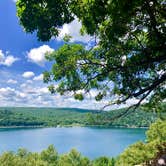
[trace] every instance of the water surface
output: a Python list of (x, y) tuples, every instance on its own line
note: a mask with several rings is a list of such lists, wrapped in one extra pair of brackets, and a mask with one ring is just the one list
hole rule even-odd
[(0, 152), (9, 151), (15, 151), (19, 148), (25, 148), (31, 151), (39, 152), (46, 148), (51, 144), (53, 144), (59, 153), (63, 153), (67, 152), (73, 148), (77, 149), (80, 152), (84, 155), (89, 157), (93, 159), (100, 156), (116, 156), (122, 152), (126, 148), (131, 144), (135, 142), (140, 140), (145, 141), (145, 129), (133, 129), (101, 128), (77, 127), (63, 128), (47, 128), (25, 129), (0, 129)]

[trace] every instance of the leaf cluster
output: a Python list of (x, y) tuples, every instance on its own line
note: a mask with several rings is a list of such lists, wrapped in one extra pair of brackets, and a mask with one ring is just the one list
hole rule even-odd
[[(51, 84), (50, 89), (52, 93), (57, 92), (62, 94), (71, 92), (75, 94), (75, 98), (81, 100), (88, 94), (90, 90), (97, 90), (98, 94), (95, 98), (99, 101), (106, 98), (110, 98), (112, 104), (117, 104), (124, 103), (130, 99), (137, 99), (138, 103), (134, 104), (135, 109), (146, 100), (146, 105), (156, 111), (166, 97), (166, 60), (165, 51), (166, 47), (165, 43), (166, 37), (165, 33), (166, 29), (165, 24), (166, 20), (165, 13), (165, 3), (161, 0), (132, 0), (105, 0), (100, 1), (96, 0), (72, 0), (68, 1), (64, 0), (57, 1), (53, 0), (39, 0), (35, 1), (27, 0), (18, 0), (17, 5), (17, 13), (21, 23), (26, 31), (31, 33), (37, 31), (38, 39), (45, 41), (51, 39), (51, 37), (58, 35), (58, 28), (65, 24), (71, 22), (76, 17), (80, 20), (83, 26), (81, 32), (94, 36), (95, 47), (88, 49), (81, 44), (76, 44), (66, 43), (59, 49), (47, 56), (49, 60), (53, 62), (52, 70), (44, 73), (44, 82), (60, 82), (59, 87), (55, 90)], [(83, 94), (77, 92), (79, 91), (84, 92)], [(66, 41), (70, 41), (68, 37)]]

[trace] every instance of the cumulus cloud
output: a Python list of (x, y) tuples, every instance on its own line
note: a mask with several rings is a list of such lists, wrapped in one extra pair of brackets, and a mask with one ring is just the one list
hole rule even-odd
[[(20, 103), (24, 103), (26, 100), (27, 94), (24, 93), (14, 88), (8, 87), (4, 87), (6, 88), (0, 88), (0, 105), (3, 106), (7, 106), (5, 105), (10, 106), (11, 106), (15, 105), (14, 106), (18, 104), (20, 101)], [(12, 102), (13, 104), (11, 104)]]
[(15, 57), (12, 55), (8, 55), (6, 52), (6, 55), (4, 54), (2, 50), (0, 50), (0, 65), (9, 66), (10, 66), (15, 62), (19, 59)]
[(33, 78), (34, 81), (42, 81), (43, 79), (43, 74), (41, 74)]
[(77, 41), (83, 42), (86, 43), (90, 41), (91, 37), (88, 35), (81, 36), (80, 34), (81, 24), (78, 20), (79, 19), (75, 19), (75, 20), (68, 24), (64, 24), (62, 28), (60, 29), (60, 33), (58, 38), (56, 39), (58, 40), (62, 40), (66, 33), (67, 34), (69, 35), (72, 36), (72, 42)]
[(26, 78), (30, 78), (34, 76), (35, 74), (31, 71), (26, 71), (28, 72), (24, 72), (22, 75), (22, 77)]
[(86, 99), (82, 102), (78, 101), (73, 99), (73, 96), (61, 96), (58, 94), (51, 95), (47, 88), (45, 84), (42, 83), (42, 84), (37, 81), (34, 81), (33, 84), (29, 84), (27, 81), (23, 82), (21, 80), (22, 84), (20, 86), (19, 82), (14, 88), (8, 87), (6, 87), (0, 88), (0, 105), (3, 106), (23, 106), (50, 107), (77, 107), (77, 108), (100, 109), (101, 107), (101, 103), (97, 103), (96, 101), (92, 100)]
[(17, 84), (17, 81), (12, 79), (9, 79), (7, 82), (7, 83), (12, 84)]
[(47, 87), (42, 87), (44, 88), (39, 88), (38, 91), (39, 94), (49, 94), (49, 91)]
[[(0, 72), (1, 77), (0, 82), (0, 106), (20, 106), (49, 107), (74, 107), (79, 108), (96, 109), (100, 109), (110, 101), (110, 98), (100, 102), (96, 102), (94, 99), (95, 94), (96, 95), (97, 91), (93, 90), (91, 91), (91, 95), (90, 97), (86, 97), (84, 101), (80, 101), (74, 100), (73, 95), (74, 94), (68, 93), (67, 92), (66, 96), (61, 96), (58, 94), (53, 94), (53, 95), (49, 92), (47, 87), (48, 85), (43, 83), (42, 81), (37, 81), (42, 78), (42, 74), (37, 76), (31, 71), (27, 71), (23, 73), (22, 72), (22, 76), (19, 74), (15, 74), (7, 72), (1, 71)], [(16, 81), (17, 79), (17, 84), (12, 84)], [(55, 87), (57, 87), (58, 83), (55, 83)], [(83, 91), (78, 91), (81, 92), (85, 92)]]
[(8, 97), (16, 95), (15, 94), (15, 89), (8, 87), (4, 88), (0, 88), (0, 94), (4, 96), (4, 97)]
[(45, 62), (46, 62), (45, 55), (46, 53), (50, 53), (54, 51), (55, 50), (51, 48), (47, 45), (42, 45), (44, 46), (39, 46), (41, 47), (31, 49), (27, 54), (28, 58), (28, 60), (34, 63), (35, 63), (40, 66), (44, 66)]

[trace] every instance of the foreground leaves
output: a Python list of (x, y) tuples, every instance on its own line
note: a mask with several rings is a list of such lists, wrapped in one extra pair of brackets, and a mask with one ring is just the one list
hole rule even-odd
[[(162, 103), (166, 97), (166, 58), (165, 54), (166, 46), (166, 31), (165, 2), (161, 0), (131, 0), (103, 0), (102, 1), (96, 0), (45, 0), (17, 0), (17, 14), (24, 29), (27, 33), (37, 32), (37, 36), (39, 40), (46, 41), (58, 36), (58, 29), (66, 23), (71, 22), (74, 18), (78, 18), (81, 22), (83, 26), (81, 30), (82, 34), (86, 33), (94, 37), (94, 41), (90, 44), (93, 46), (87, 49), (81, 44), (73, 44), (67, 43), (47, 57), (53, 62), (52, 70), (44, 73), (44, 81), (53, 83), (49, 88), (52, 94), (58, 92), (63, 95), (66, 93), (74, 93), (75, 98), (79, 100), (83, 100), (91, 90), (95, 90), (98, 94), (94, 97), (98, 101), (110, 98), (110, 104), (117, 104), (124, 103), (130, 99), (137, 99), (136, 104), (132, 103), (136, 108), (146, 99), (146, 106), (154, 111), (158, 111)], [(52, 87), (56, 82), (60, 83), (58, 88)], [(70, 37), (65, 37), (65, 41), (69, 43)]]

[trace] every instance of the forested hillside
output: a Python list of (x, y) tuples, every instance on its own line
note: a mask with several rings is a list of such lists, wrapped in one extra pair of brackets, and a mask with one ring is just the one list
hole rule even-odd
[[(155, 113), (149, 112), (145, 112), (140, 110), (136, 110), (136, 111), (124, 117), (119, 118), (117, 119), (116, 117), (122, 112), (126, 110), (124, 109), (109, 111), (103, 111), (87, 110), (83, 109), (67, 108), (34, 108), (28, 107), (30, 108), (16, 107), (3, 107), (1, 108), (0, 109), (0, 126), (4, 127), (15, 126), (33, 126), (35, 127), (39, 126), (43, 127), (54, 126), (52, 127), (61, 126), (73, 126), (77, 125), (88, 126), (102, 126), (109, 127), (113, 126), (126, 127), (148, 127), (151, 123), (155, 121), (158, 115)], [(111, 120), (114, 119), (115, 118), (115, 120)]]

